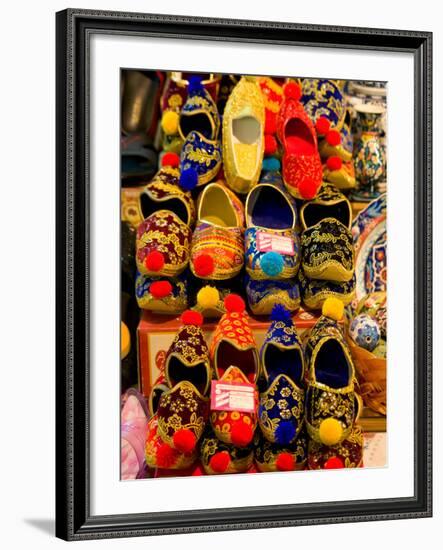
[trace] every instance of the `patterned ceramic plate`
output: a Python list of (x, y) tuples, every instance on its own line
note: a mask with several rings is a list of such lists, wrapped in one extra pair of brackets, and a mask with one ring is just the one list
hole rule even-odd
[(386, 291), (387, 277), (387, 263), (386, 206), (386, 193), (381, 195), (376, 199), (368, 204), (368, 206), (357, 215), (352, 224), (352, 232), (355, 249), (356, 281), (356, 299), (359, 300), (367, 294), (378, 291)]

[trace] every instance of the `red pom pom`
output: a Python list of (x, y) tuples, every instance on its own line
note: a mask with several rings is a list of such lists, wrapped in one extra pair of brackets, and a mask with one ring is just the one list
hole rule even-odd
[(202, 326), (203, 322), (203, 317), (201, 313), (197, 311), (190, 310), (186, 310), (181, 316), (181, 320), (184, 325), (191, 325)]
[(276, 466), (278, 470), (283, 471), (290, 471), (294, 470), (295, 466), (295, 461), (293, 455), (287, 452), (281, 452), (277, 457), (276, 462)]
[(151, 294), (155, 299), (159, 299), (168, 296), (172, 293), (172, 284), (168, 281), (155, 281), (150, 285), (149, 290)]
[(333, 156), (328, 158), (326, 162), (327, 168), (331, 171), (335, 171), (341, 169), (342, 165), (342, 161), (340, 157), (336, 156)]
[(301, 90), (300, 85), (294, 82), (288, 82), (284, 87), (284, 93), (286, 98), (290, 99), (299, 100), (301, 96)]
[(277, 142), (274, 136), (269, 134), (265, 134), (264, 145), (264, 153), (267, 155), (271, 155), (276, 152), (277, 148)]
[(224, 298), (224, 303), (225, 309), (230, 313), (234, 312), (238, 312), (240, 313), (244, 311), (246, 306), (244, 301), (242, 297), (236, 294), (230, 294)]
[(214, 270), (214, 260), (210, 255), (206, 254), (201, 254), (195, 258), (193, 262), (193, 265), (196, 275), (203, 278), (208, 276), (212, 274)]
[(233, 424), (231, 434), (231, 439), (233, 444), (238, 447), (243, 447), (248, 445), (252, 441), (253, 435), (253, 431), (250, 425), (242, 421), (238, 421)]
[(299, 184), (297, 189), (303, 200), (310, 200), (314, 198), (317, 192), (318, 187), (314, 180), (310, 178), (304, 178)]
[(179, 156), (175, 153), (171, 152), (166, 152), (163, 156), (161, 160), (161, 167), (170, 166), (174, 168), (175, 168), (179, 166), (180, 160)]
[(316, 125), (316, 129), (319, 134), (324, 135), (329, 131), (330, 127), (330, 121), (325, 117), (320, 117), (316, 122), (315, 127)]
[(161, 270), (164, 266), (165, 261), (162, 253), (155, 250), (148, 253), (144, 261), (146, 268), (150, 271), (157, 272)]
[(335, 456), (331, 457), (326, 461), (324, 465), (324, 469), (337, 469), (344, 468), (344, 466), (343, 461), (338, 457)]
[(188, 429), (182, 428), (175, 433), (173, 437), (173, 443), (176, 449), (183, 453), (191, 453), (195, 448), (197, 442), (196, 437), (194, 433)]
[(174, 465), (177, 457), (177, 453), (176, 450), (166, 443), (162, 443), (157, 450), (157, 463), (158, 467), (163, 468), (169, 468)]
[(224, 473), (227, 469), (231, 460), (228, 451), (222, 451), (214, 454), (209, 461), (209, 465), (211, 469), (215, 472), (220, 473)]
[(277, 119), (276, 114), (271, 111), (267, 110), (265, 112), (265, 125), (264, 130), (266, 134), (275, 134), (277, 130)]
[(341, 138), (340, 133), (336, 130), (329, 130), (326, 135), (326, 140), (330, 146), (336, 146), (340, 144), (341, 142)]

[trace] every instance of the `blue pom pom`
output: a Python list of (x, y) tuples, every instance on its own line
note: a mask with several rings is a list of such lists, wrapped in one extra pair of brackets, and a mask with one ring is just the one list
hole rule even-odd
[(189, 78), (188, 89), (188, 93), (191, 94), (202, 91), (203, 90), (202, 79), (200, 76), (193, 76)]
[(274, 321), (290, 321), (291, 319), (291, 312), (281, 304), (277, 303), (273, 307), (271, 314), (271, 320)]
[(276, 171), (280, 170), (280, 166), (281, 166), (279, 159), (275, 157), (268, 157), (263, 160), (262, 166), (262, 170), (265, 171)]
[(276, 443), (283, 445), (287, 445), (291, 443), (295, 436), (296, 432), (296, 427), (293, 421), (286, 420), (282, 420), (278, 425), (275, 432)]
[(282, 272), (284, 266), (284, 262), (283, 258), (280, 254), (276, 252), (271, 251), (265, 253), (261, 259), (260, 264), (261, 268), (265, 274), (271, 277), (274, 277), (278, 275)]
[(192, 168), (189, 168), (182, 171), (180, 175), (180, 185), (184, 190), (189, 191), (193, 190), (197, 186), (198, 182), (198, 175), (196, 170)]

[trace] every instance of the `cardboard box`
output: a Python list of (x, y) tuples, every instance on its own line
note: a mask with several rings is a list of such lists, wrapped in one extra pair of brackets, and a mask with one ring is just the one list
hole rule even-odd
[[(166, 353), (181, 325), (179, 317), (173, 317), (151, 313), (143, 310), (137, 331), (139, 376), (139, 389), (148, 398), (152, 386), (157, 379), (161, 371)], [(301, 337), (309, 329), (313, 326), (318, 318), (316, 314), (300, 309), (294, 317), (294, 321)], [(259, 349), (263, 342), (270, 323), (269, 317), (262, 318), (250, 316), (250, 323)], [(205, 322), (202, 329), (209, 346), (214, 329), (218, 321), (214, 320), (209, 322)]]

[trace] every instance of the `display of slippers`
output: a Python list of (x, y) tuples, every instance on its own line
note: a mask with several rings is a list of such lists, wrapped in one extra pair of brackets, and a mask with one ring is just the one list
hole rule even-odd
[(327, 446), (333, 446), (340, 443), (349, 436), (358, 417), (361, 403), (354, 390), (355, 370), (351, 354), (344, 338), (342, 330), (338, 323), (343, 317), (344, 305), (339, 299), (329, 298), (323, 304), (322, 315), (311, 330), (305, 346), (306, 361), (309, 363), (305, 410), (306, 409), (305, 419), (308, 435), (314, 440)]
[(223, 119), (223, 164), (227, 185), (237, 193), (246, 194), (257, 182), (260, 175), (264, 149), (264, 131), (265, 113), (263, 97), (259, 87), (254, 78), (243, 76), (231, 93), (225, 107)]
[(221, 280), (230, 279), (236, 276), (242, 268), (244, 259), (243, 234), (244, 229), (244, 213), (242, 203), (222, 182), (218, 181), (210, 184), (204, 188), (199, 197), (197, 209), (197, 221), (192, 241), (190, 260), (190, 269), (195, 276), (202, 279), (215, 280)]
[(277, 132), (278, 138), (283, 147), (282, 168), (283, 179), (288, 191), (296, 198), (307, 200), (315, 197), (321, 185), (322, 179), (322, 167), (319, 153), (317, 147), (317, 136), (314, 126), (299, 100), (301, 96), (300, 86), (294, 82), (288, 82), (284, 88), (284, 99), (277, 120)]
[(296, 311), (300, 305), (300, 293), (298, 283), (296, 279), (275, 280), (256, 280), (246, 275), (245, 280), (246, 294), (249, 307), (254, 315), (269, 315), (274, 305), (278, 303), (283, 305), (290, 311)]
[(273, 309), (271, 316), (271, 324), (266, 335), (265, 340), (260, 352), (262, 371), (266, 384), (266, 389), (260, 393), (259, 412), (259, 426), (265, 438), (271, 442), (286, 445), (292, 443), (303, 428), (305, 391), (304, 386), (304, 354), (298, 336), (289, 311), (278, 303)]
[(210, 357), (216, 379), (222, 378), (227, 369), (233, 365), (240, 369), (250, 383), (255, 384), (259, 376), (260, 366), (259, 358), (255, 340), (248, 321), (248, 317), (245, 310), (245, 304), (243, 300), (239, 295), (231, 294), (225, 298), (224, 302), (226, 313), (222, 316), (217, 325), (213, 335), (210, 347)]
[(272, 443), (258, 433), (254, 439), (254, 457), (257, 468), (260, 472), (291, 471), (298, 470), (304, 470), (307, 462), (307, 452), (308, 442), (306, 434), (303, 429), (293, 443), (284, 446)]
[(217, 438), (210, 430), (202, 439), (200, 446), (201, 461), (205, 472), (210, 475), (221, 474), (230, 474), (247, 472), (253, 463), (254, 457), (254, 453), (252, 445), (240, 448), (225, 443)]
[(350, 228), (352, 220), (352, 210), (348, 199), (331, 184), (323, 183), (320, 192), (316, 198), (303, 204), (300, 214), (302, 226), (304, 230), (301, 236), (302, 260), (302, 267), (306, 276), (312, 279), (319, 279), (338, 282), (347, 282), (353, 278), (355, 267), (355, 253)]
[(356, 468), (363, 467), (363, 436), (359, 426), (354, 426), (353, 430), (343, 442), (334, 446), (326, 446), (314, 440), (310, 440), (308, 447), (308, 467), (310, 470), (323, 469)]
[(294, 199), (286, 190), (278, 173), (269, 172), (263, 180), (250, 191), (247, 197), (245, 207), (247, 228), (245, 234), (245, 256), (246, 270), (252, 279), (278, 280), (292, 278), (296, 276), (300, 263), (300, 242), (296, 227), (298, 223), (297, 207)]

